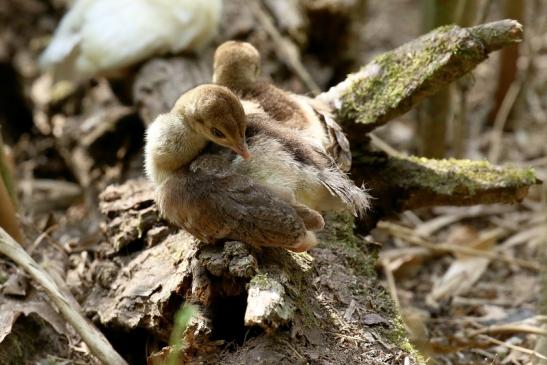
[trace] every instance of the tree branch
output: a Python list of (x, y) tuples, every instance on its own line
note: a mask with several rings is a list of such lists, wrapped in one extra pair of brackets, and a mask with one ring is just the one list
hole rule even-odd
[(530, 186), (541, 183), (536, 177), (533, 169), (506, 167), (497, 167), (485, 161), (458, 160), (454, 159), (444, 160), (429, 159), (421, 157), (387, 156), (383, 153), (368, 152), (365, 156), (355, 158), (352, 174), (357, 181), (365, 181), (375, 199), (375, 214), (378, 218), (405, 210), (442, 205), (467, 206), (467, 205), (501, 203), (514, 203), (523, 199), (526, 195)]
[(489, 53), (522, 40), (522, 25), (513, 20), (503, 20), (468, 28), (461, 28), (457, 26), (449, 26), (441, 27), (392, 51), (376, 57), (373, 61), (356, 73), (349, 75), (347, 79), (319, 96), (320, 99), (331, 103), (336, 111), (337, 117), (354, 140), (361, 140), (366, 133), (384, 124), (390, 120), (408, 111), (423, 99), (434, 94), (448, 84), (469, 72), (478, 64), (486, 59)]

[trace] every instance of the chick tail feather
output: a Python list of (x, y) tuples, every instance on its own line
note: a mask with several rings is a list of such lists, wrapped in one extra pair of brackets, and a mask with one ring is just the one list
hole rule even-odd
[(341, 171), (334, 169), (330, 169), (323, 171), (323, 175), (321, 180), (323, 184), (329, 191), (333, 195), (339, 198), (348, 208), (354, 216), (363, 216), (369, 208), (371, 197), (366, 188), (356, 186), (352, 180), (346, 175), (339, 172)]

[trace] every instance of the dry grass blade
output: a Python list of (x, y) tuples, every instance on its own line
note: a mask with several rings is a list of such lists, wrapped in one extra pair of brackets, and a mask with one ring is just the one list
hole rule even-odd
[(488, 206), (480, 205), (463, 209), (461, 208), (454, 208), (444, 209), (441, 207), (434, 209), (434, 212), (440, 215), (417, 226), (415, 232), (420, 236), (427, 237), (449, 225), (464, 219), (490, 215), (494, 215), (510, 211), (506, 206), (501, 206), (497, 205), (493, 206)]
[(393, 269), (392, 264), (388, 261), (383, 259), (382, 264), (388, 285), (388, 289), (393, 301), (395, 304), (396, 308), (400, 308), (400, 303), (398, 297), (397, 290), (393, 273)]
[(490, 258), (491, 259), (504, 262), (522, 267), (536, 272), (540, 271), (541, 267), (538, 263), (510, 257), (501, 253), (484, 251), (467, 247), (460, 246), (449, 244), (437, 244), (420, 237), (411, 229), (393, 223), (385, 222), (378, 222), (378, 228), (386, 230), (391, 234), (413, 244), (428, 248), (433, 250), (454, 253), (459, 253), (474, 256)]
[(400, 152), (394, 148), (372, 132), (368, 134), (370, 138), (373, 145), (384, 152), (390, 156), (395, 156), (395, 157), (405, 155), (401, 152)]
[(473, 337), (482, 334), (487, 334), (510, 333), (524, 333), (545, 336), (547, 336), (547, 330), (534, 326), (523, 324), (516, 324), (509, 324), (495, 325), (489, 326), (475, 330), (469, 333), (469, 336)]
[(503, 100), (499, 110), (496, 116), (490, 142), (490, 148), (488, 154), (488, 160), (494, 164), (498, 162), (501, 154), (503, 132), (510, 113), (522, 87), (522, 81), (517, 80), (512, 83)]
[(55, 305), (64, 318), (68, 321), (89, 347), (92, 353), (104, 363), (111, 365), (127, 365), (126, 361), (117, 353), (102, 333), (93, 326), (80, 312), (76, 310), (70, 305), (70, 301), (62, 292), (55, 283), (48, 273), (46, 273), (6, 231), (0, 228), (0, 253), (5, 255), (15, 262), (27, 272), (31, 278), (41, 285), (50, 299)]
[(495, 299), (487, 298), (489, 299), (477, 298), (471, 298), (467, 297), (455, 296), (452, 301), (453, 305), (463, 306), (464, 305), (472, 306), (491, 305), (502, 307), (510, 307), (514, 305), (514, 301), (509, 299)]
[(416, 234), (423, 237), (427, 237), (446, 226), (452, 224), (465, 218), (467, 213), (455, 213), (457, 214), (439, 216), (432, 219), (418, 226), (415, 230)]
[(509, 344), (486, 335), (480, 335), (480, 337), (490, 342), (494, 343), (498, 345), (503, 346), (516, 351), (520, 352), (525, 353), (538, 358), (542, 360), (547, 360), (547, 357), (533, 350), (525, 348), (520, 346)]
[(523, 243), (529, 242), (535, 238), (542, 237), (545, 233), (545, 227), (543, 223), (531, 227), (525, 230), (518, 232), (510, 237), (500, 244), (498, 249), (502, 250), (511, 248)]
[(426, 299), (429, 302), (433, 303), (467, 293), (475, 284), (480, 278), (486, 270), (490, 262), (489, 258), (479, 257), (472, 257), (466, 256), (465, 258), (461, 258), (453, 261), (447, 271), (441, 277), (434, 281), (434, 285)]

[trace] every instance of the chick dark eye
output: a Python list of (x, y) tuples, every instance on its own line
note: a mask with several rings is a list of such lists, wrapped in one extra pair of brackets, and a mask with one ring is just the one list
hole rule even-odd
[(211, 131), (211, 132), (215, 137), (220, 138), (225, 138), (225, 136), (223, 132), (216, 128), (212, 128)]

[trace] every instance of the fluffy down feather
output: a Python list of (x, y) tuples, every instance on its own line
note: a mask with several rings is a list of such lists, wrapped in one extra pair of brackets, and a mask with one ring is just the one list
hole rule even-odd
[(156, 187), (156, 201), (161, 212), (167, 219), (185, 229), (203, 242), (213, 243), (219, 240), (229, 239), (238, 240), (258, 246), (282, 247), (299, 252), (309, 249), (317, 243), (314, 234), (307, 230), (305, 218), (311, 211), (304, 212), (278, 197), (269, 190), (245, 176), (237, 175), (230, 171), (230, 162), (218, 155), (203, 154), (191, 163), (190, 170), (183, 168), (169, 177)]
[(71, 10), (63, 17), (49, 45), (40, 58), (40, 66), (45, 69), (53, 69), (56, 79), (82, 80), (97, 75), (115, 76), (120, 70), (153, 56), (169, 53), (176, 53), (186, 50), (190, 51), (202, 49), (215, 35), (221, 14), (222, 0), (77, 0)]

